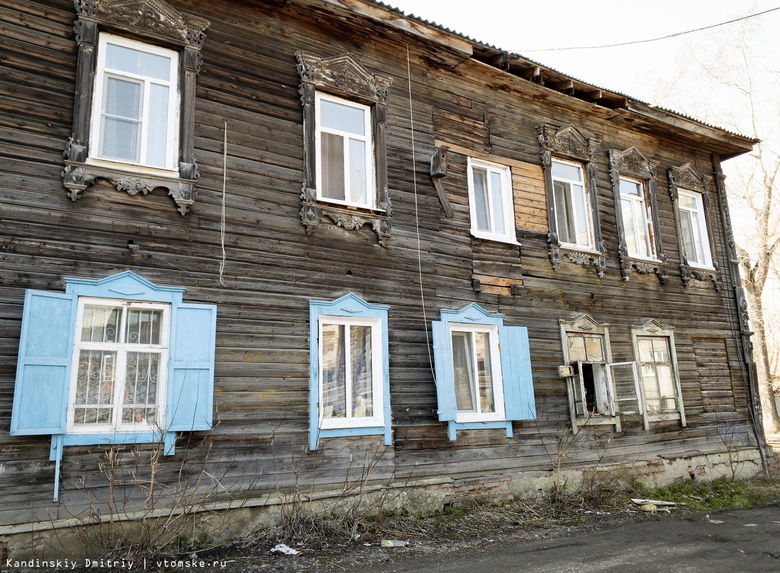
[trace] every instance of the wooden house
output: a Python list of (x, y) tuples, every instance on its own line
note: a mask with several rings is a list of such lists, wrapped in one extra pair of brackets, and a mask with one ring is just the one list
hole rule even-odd
[(532, 493), (549, 486), (555, 467), (574, 474), (619, 466), (650, 482), (719, 475), (736, 462), (745, 476), (761, 469), (749, 327), (739, 280), (721, 162), (750, 151), (756, 141), (594, 86), (370, 0), (30, 0), (0, 3), (3, 43), (0, 82), (0, 547), (16, 548), (110, 510), (110, 495), (123, 495), (123, 519), (148, 512), (148, 498), (137, 495), (141, 481), (170, 499), (185, 491), (198, 510), (271, 506), (301, 484), (322, 500), (357, 479), (364, 488), (418, 487), (441, 500), (464, 493)]

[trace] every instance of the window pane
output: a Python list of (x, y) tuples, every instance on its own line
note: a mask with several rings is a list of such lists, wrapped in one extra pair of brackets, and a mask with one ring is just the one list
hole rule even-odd
[(506, 234), (504, 207), (502, 184), (502, 178), (500, 173), (496, 172), (490, 172), (490, 176), (493, 219), (494, 227), (493, 232), (500, 234)]
[(344, 138), (337, 135), (326, 133), (321, 133), (321, 152), (322, 156), (320, 157), (322, 182), (320, 181), (322, 198), (346, 201), (345, 192), (344, 165)]
[(642, 365), (641, 370), (641, 374), (647, 411), (652, 412), (657, 412), (661, 411), (661, 396), (659, 392), (655, 366), (653, 365)]
[(489, 334), (484, 332), (474, 332), (477, 355), (477, 360), (479, 380), (479, 387), (480, 409), (481, 413), (491, 413), (495, 411), (494, 393), (492, 373), (492, 366)]
[(100, 155), (104, 157), (132, 161), (138, 161), (139, 124), (136, 122), (119, 120), (108, 118), (104, 118), (101, 139), (101, 150)]
[(350, 138), (349, 143), (349, 151), (350, 191), (350, 202), (361, 205), (368, 205), (368, 200), (367, 184), (368, 176), (366, 165), (366, 142)]
[(322, 399), (322, 413), (325, 418), (346, 418), (346, 373), (345, 342), (345, 325), (323, 324), (321, 334), (322, 357), (321, 372), (321, 380), (323, 392)]
[(601, 337), (585, 337), (585, 342), (587, 354), (587, 360), (590, 362), (604, 362), (604, 357), (603, 346)]
[(666, 410), (675, 409), (675, 392), (671, 364), (659, 364), (657, 367), (657, 372), (660, 395), (663, 401), (662, 407)]
[(168, 167), (168, 127), (169, 87), (152, 83), (150, 87), (150, 103), (148, 111), (148, 131), (146, 164), (158, 167)]
[(473, 168), (472, 173), (473, 177), (473, 181), (475, 208), (477, 220), (477, 229), (484, 231), (490, 231), (490, 218), (488, 213), (487, 180), (487, 170), (480, 168)]
[(552, 176), (555, 178), (559, 178), (582, 182), (582, 172), (579, 166), (553, 161), (552, 164)]
[(652, 339), (643, 338), (645, 339), (638, 339), (638, 343), (640, 359), (641, 362), (653, 362), (654, 355), (653, 352), (653, 343)]
[(629, 254), (637, 255), (639, 250), (637, 242), (637, 230), (635, 224), (633, 209), (633, 201), (624, 198), (621, 202), (621, 214), (624, 227), (626, 246)]
[(167, 57), (113, 44), (106, 44), (106, 67), (111, 69), (150, 77), (166, 81), (170, 80), (171, 59)]
[(82, 321), (82, 330), (80, 340), (87, 342), (118, 342), (119, 322), (121, 308), (108, 306), (86, 304), (84, 307)]
[(680, 207), (692, 210), (697, 210), (697, 202), (695, 197), (685, 194), (679, 192), (679, 203)]
[(352, 133), (358, 135), (365, 136), (365, 116), (366, 110), (323, 99), (319, 100), (320, 110), (320, 120), (322, 128), (331, 129)]
[(576, 242), (579, 245), (590, 245), (590, 235), (588, 221), (587, 208), (584, 190), (584, 187), (574, 184), (571, 188), (573, 208), (577, 231)]
[(473, 389), (475, 387), (474, 380), (473, 354), (471, 336), (467, 333), (459, 332), (452, 332), (452, 339), (454, 380), (457, 410), (461, 412), (475, 412), (477, 411)]
[(371, 326), (356, 326), (352, 325), (350, 329), (351, 364), (352, 382), (352, 409), (351, 416), (356, 417), (373, 417), (372, 349)]
[(106, 83), (104, 101), (103, 105), (105, 114), (130, 119), (140, 119), (142, 86), (139, 82), (128, 81), (112, 77), (106, 77)]
[(703, 263), (703, 258), (698, 238), (698, 221), (694, 218), (694, 214), (687, 211), (681, 210), (681, 223), (684, 247), (688, 258), (688, 262), (693, 263)]
[(620, 179), (619, 182), (620, 194), (632, 195), (640, 197), (642, 196), (641, 190), (641, 186), (638, 182), (622, 179)]
[(106, 424), (112, 422), (114, 386), (116, 378), (116, 359), (117, 353), (113, 351), (89, 350), (82, 350), (79, 355), (76, 389), (74, 425), (91, 424)]
[(152, 424), (156, 423), (157, 403), (157, 394), (160, 366), (160, 353), (128, 352), (126, 361), (123, 404), (122, 413), (122, 423), (141, 423)]
[(583, 362), (587, 362), (587, 356), (585, 348), (585, 341), (583, 337), (570, 335), (568, 338), (568, 346), (569, 344), (568, 352), (569, 362), (575, 362), (579, 361)]
[(569, 193), (569, 184), (556, 181), (553, 183), (554, 189), (554, 197), (556, 217), (556, 221), (559, 237), (559, 241), (566, 243), (570, 243), (574, 242), (575, 232)]
[(652, 338), (653, 346), (653, 357), (655, 362), (664, 363), (669, 363), (671, 362), (669, 354), (668, 345), (668, 338)]
[(133, 344), (160, 344), (163, 312), (161, 310), (143, 309), (130, 309), (127, 314), (127, 321), (125, 342)]

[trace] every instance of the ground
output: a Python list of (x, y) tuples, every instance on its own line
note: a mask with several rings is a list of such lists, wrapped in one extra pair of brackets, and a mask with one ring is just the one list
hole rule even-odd
[[(724, 480), (711, 485), (652, 491), (685, 504), (646, 512), (630, 500), (638, 491), (602, 492), (597, 497), (563, 496), (526, 501), (514, 500), (499, 504), (477, 503), (448, 509), (441, 514), (425, 518), (389, 516), (352, 525), (356, 538), (339, 536), (335, 530), (313, 532), (308, 537), (301, 526), (296, 538), (288, 538), (286, 546), (299, 552), (296, 556), (270, 552), (284, 538), (265, 534), (216, 551), (203, 553), (203, 559), (220, 561), (218, 570), (234, 573), (365, 573), (456, 573), (525, 571), (564, 573), (568, 571), (665, 573), (674, 572), (742, 573), (780, 572), (780, 485), (769, 483), (753, 484), (744, 489)], [(395, 547), (382, 547), (382, 540), (394, 543)]]

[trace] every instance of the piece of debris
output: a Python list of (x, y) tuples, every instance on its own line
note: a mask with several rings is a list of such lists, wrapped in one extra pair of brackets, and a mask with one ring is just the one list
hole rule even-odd
[(757, 527), (757, 524), (753, 523), (743, 524), (744, 527)]
[(717, 525), (721, 525), (725, 523), (724, 521), (720, 520), (711, 519), (708, 513), (706, 516), (705, 514), (705, 521)]
[(269, 551), (272, 553), (280, 553), (286, 555), (297, 555), (301, 552), (284, 544), (278, 544)]
[(675, 502), (658, 500), (646, 499), (632, 498), (631, 500), (634, 504), (639, 505), (652, 504), (658, 507), (663, 506), (675, 506), (678, 504)]
[(390, 540), (383, 539), (381, 542), (381, 547), (385, 548), (402, 547), (409, 545), (410, 542), (407, 540)]

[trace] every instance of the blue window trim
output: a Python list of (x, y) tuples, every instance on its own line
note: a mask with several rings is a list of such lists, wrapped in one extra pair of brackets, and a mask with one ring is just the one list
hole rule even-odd
[[(458, 430), (491, 429), (504, 429), (507, 438), (513, 437), (512, 420), (536, 420), (535, 404), (527, 329), (523, 327), (506, 327), (503, 323), (504, 315), (499, 313), (489, 313), (474, 302), (458, 310), (441, 309), (440, 314), (441, 320), (432, 323), (437, 394), (439, 407), (437, 412), (440, 421), (448, 422), (448, 440), (456, 441)], [(505, 416), (505, 420), (458, 422), (455, 396), (450, 327), (450, 323), (492, 326), (498, 329)]]
[[(124, 271), (99, 280), (72, 278), (65, 278), (66, 293), (28, 290), (25, 296), (25, 312), (20, 340), (26, 342), (31, 326), (32, 301), (61, 301), (62, 312), (57, 325), (63, 340), (56, 351), (57, 359), (49, 357), (45, 349), (34, 348), (32, 360), (21, 343), (11, 426), (11, 435), (30, 435), (51, 434), (50, 461), (60, 461), (63, 446), (79, 446), (105, 444), (135, 444), (163, 442), (165, 455), (175, 454), (175, 431), (209, 430), (212, 426), (216, 317), (216, 305), (183, 303), (182, 298), (185, 288), (156, 285), (130, 271)], [(160, 432), (67, 433), (66, 418), (71, 377), (76, 311), (79, 297), (86, 297), (166, 303), (171, 305), (168, 376), (168, 392), (166, 398), (166, 429)], [(33, 368), (57, 368), (57, 381), (47, 380), (50, 386), (57, 388), (59, 398), (52, 399), (57, 411), (50, 424), (42, 425), (38, 418), (27, 424), (34, 397), (33, 391), (28, 392), (25, 382), (31, 361)], [(184, 336), (192, 336), (191, 332), (177, 333), (176, 323), (180, 313), (198, 314), (197, 325), (204, 329), (199, 334), (196, 360), (185, 361), (174, 356), (173, 348), (190, 348), (191, 339), (184, 342)], [(174, 385), (174, 377), (178, 379), (188, 375), (187, 384), (199, 384), (195, 404), (185, 404), (189, 417), (177, 412), (171, 402), (172, 390), (176, 386), (185, 400), (193, 395), (192, 391), (183, 392), (182, 384)]]
[[(318, 450), (320, 438), (378, 435), (383, 436), (383, 445), (392, 445), (392, 439), (389, 376), (388, 327), (388, 314), (389, 306), (368, 303), (354, 294), (350, 293), (333, 301), (309, 301), (310, 319), (310, 393), (309, 446), (310, 450)], [(383, 422), (381, 426), (371, 426), (336, 429), (324, 429), (320, 428), (319, 387), (319, 327), (320, 317), (341, 317), (379, 319), (381, 332), (383, 408), (382, 417)]]

